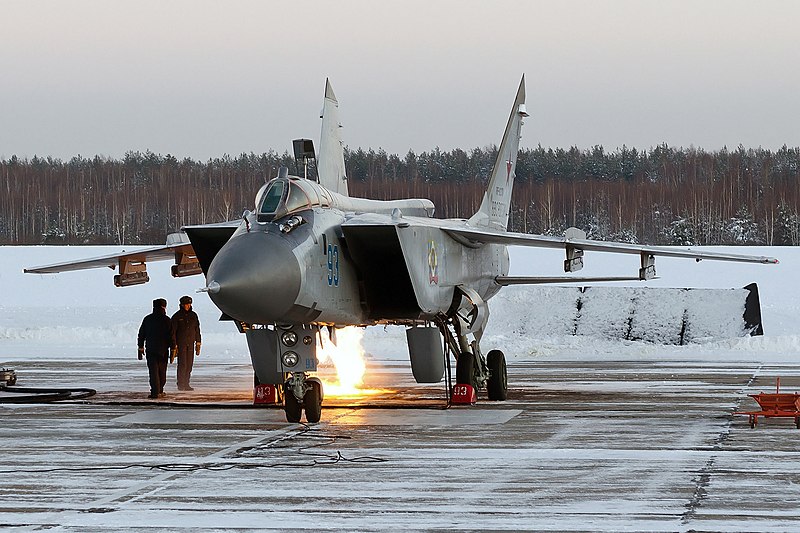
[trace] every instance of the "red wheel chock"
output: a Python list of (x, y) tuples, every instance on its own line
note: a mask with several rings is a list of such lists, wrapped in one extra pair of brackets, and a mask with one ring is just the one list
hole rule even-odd
[(270, 384), (259, 384), (254, 387), (253, 405), (272, 405), (281, 403), (281, 399), (279, 389), (280, 385)]
[(472, 405), (476, 403), (477, 398), (475, 390), (471, 385), (463, 384), (457, 384), (453, 387), (451, 399), (451, 404), (456, 405)]

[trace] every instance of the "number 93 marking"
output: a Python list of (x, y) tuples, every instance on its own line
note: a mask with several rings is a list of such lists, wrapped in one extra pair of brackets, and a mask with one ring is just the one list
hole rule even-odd
[(327, 267), (328, 273), (327, 280), (329, 286), (334, 286), (338, 287), (339, 283), (339, 258), (338, 245), (329, 244), (327, 250)]

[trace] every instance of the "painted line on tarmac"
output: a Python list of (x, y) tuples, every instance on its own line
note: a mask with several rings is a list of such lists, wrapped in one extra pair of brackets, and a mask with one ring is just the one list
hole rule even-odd
[[(102, 507), (127, 498), (127, 501), (119, 503), (129, 503), (166, 488), (160, 485), (149, 491), (137, 494), (151, 486), (191, 472), (167, 472), (158, 475), (147, 480), (141, 481), (83, 506), (87, 509)], [(259, 445), (266, 440), (285, 435), (297, 429), (297, 424), (291, 424), (285, 428), (268, 432), (243, 442), (237, 443), (199, 459), (198, 464), (208, 460), (221, 458), (240, 449)]]
[[(149, 491), (141, 492), (151, 485), (159, 485), (163, 482), (191, 472), (165, 472), (146, 480), (138, 482), (126, 488), (84, 505), (79, 508), (85, 510), (102, 508), (120, 500), (127, 499), (119, 504), (131, 503), (164, 489), (166, 487), (158, 486)], [(278, 437), (287, 436), (299, 427), (295, 424), (288, 424), (284, 429), (273, 430), (243, 442), (237, 443), (207, 456), (197, 461), (198, 464), (213, 459), (218, 459), (243, 448), (255, 447), (267, 440), (274, 440)], [(336, 415), (325, 423), (334, 423), (352, 413), (352, 409)]]

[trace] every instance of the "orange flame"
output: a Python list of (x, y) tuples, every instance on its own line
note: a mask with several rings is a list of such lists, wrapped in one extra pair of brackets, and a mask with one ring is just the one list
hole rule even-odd
[(363, 329), (351, 326), (335, 330), (336, 345), (332, 342), (327, 331), (323, 328), (321, 341), (317, 348), (317, 357), (320, 365), (333, 364), (337, 374), (336, 379), (332, 381), (321, 375), (323, 383), (324, 396), (358, 396), (368, 394), (374, 394), (381, 391), (373, 391), (361, 388), (366, 370), (365, 352), (361, 344), (364, 334)]

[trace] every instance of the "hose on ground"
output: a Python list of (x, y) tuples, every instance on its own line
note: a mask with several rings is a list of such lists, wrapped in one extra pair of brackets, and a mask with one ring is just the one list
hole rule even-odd
[(0, 394), (0, 404), (9, 403), (41, 403), (68, 400), (75, 400), (87, 398), (96, 394), (95, 389), (83, 388), (41, 388), (6, 386), (0, 385), (0, 390), (4, 393), (11, 393), (11, 395), (4, 394)]

